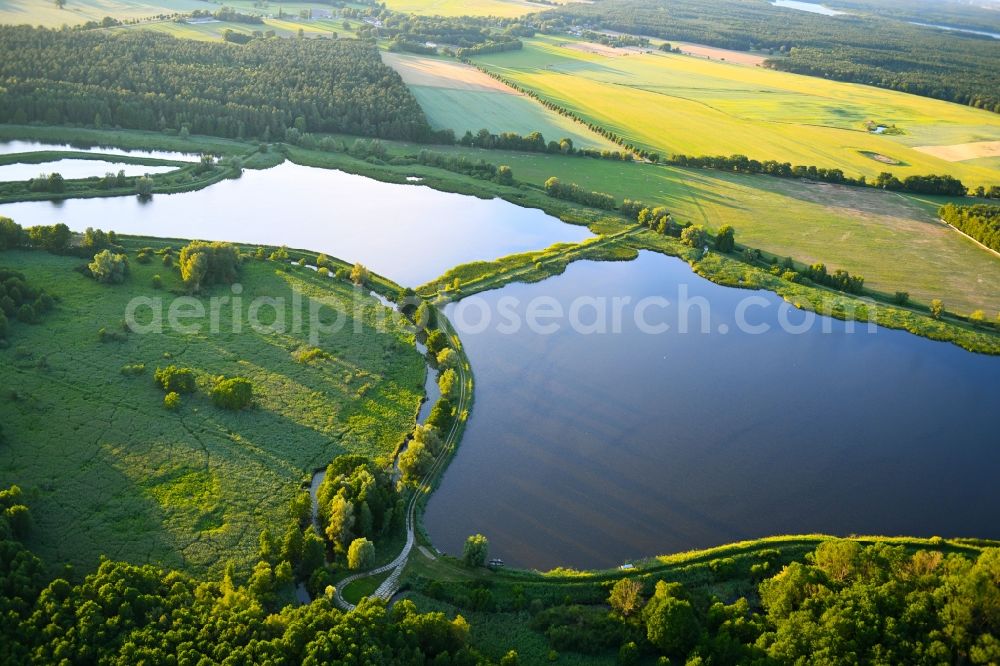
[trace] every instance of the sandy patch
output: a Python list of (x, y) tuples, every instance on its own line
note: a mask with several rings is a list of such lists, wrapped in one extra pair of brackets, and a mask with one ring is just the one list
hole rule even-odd
[(597, 43), (585, 42), (573, 42), (565, 45), (566, 48), (582, 52), (609, 57), (619, 57), (653, 52), (654, 49), (650, 48), (630, 47), (613, 47)]
[(515, 95), (519, 93), (472, 66), (457, 62), (406, 54), (382, 52), (383, 62), (397, 71), (407, 85), (447, 88), (449, 89), (502, 92)]
[(769, 57), (750, 53), (719, 48), (696, 44), (670, 42), (673, 47), (679, 48), (683, 54), (715, 60), (723, 60), (730, 63), (751, 66), (759, 66)]
[(915, 150), (951, 162), (955, 162), (985, 157), (995, 157), (1000, 156), (1000, 141), (983, 141), (969, 143), (938, 146), (924, 146), (916, 147)]

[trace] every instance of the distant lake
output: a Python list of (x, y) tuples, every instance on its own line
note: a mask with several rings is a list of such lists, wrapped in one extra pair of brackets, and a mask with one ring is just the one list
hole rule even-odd
[(46, 151), (71, 151), (111, 155), (123, 155), (180, 161), (197, 162), (200, 158), (200, 154), (168, 151), (144, 150), (131, 150), (109, 147), (76, 147), (69, 144), (60, 144), (31, 141), (15, 140), (11, 141), (0, 141), (0, 155), (5, 155), (17, 153), (28, 153)]
[[(643, 252), (636, 261), (619, 263), (575, 262), (563, 274), (537, 284), (515, 284), (448, 306), (476, 376), (475, 403), (460, 447), (428, 505), (424, 523), (436, 547), (455, 555), (468, 534), (480, 532), (490, 539), (491, 555), (522, 567), (609, 567), (637, 558), (777, 534), (814, 533), (1000, 538), (1000, 449), (997, 445), (996, 413), (1000, 400), (1000, 360), (897, 331), (854, 325), (797, 311), (772, 293), (722, 287), (696, 276), (681, 260)], [(506, 326), (514, 315), (526, 323), (528, 302), (545, 314), (561, 308), (567, 317), (543, 319), (546, 324), (571, 320), (574, 303), (581, 323), (594, 325), (603, 311), (609, 333), (565, 326), (553, 332)], [(640, 302), (651, 303), (641, 321), (672, 326), (666, 333), (643, 332), (634, 315)], [(761, 335), (738, 330), (741, 302), (749, 325), (770, 327)], [(620, 333), (612, 332), (616, 297), (631, 299), (622, 311)], [(692, 321), (688, 333), (680, 333), (680, 302)], [(702, 306), (708, 306), (708, 332), (700, 332)], [(492, 311), (491, 325), (480, 331), (483, 311)], [(810, 327), (781, 329), (783, 318), (792, 328), (814, 319)]]
[(930, 24), (910, 21), (911, 24), (931, 28), (935, 28), (944, 30), (990, 37), (996, 39), (1000, 39), (1000, 34), (991, 32), (968, 29), (936, 24)]
[(174, 170), (179, 167), (165, 165), (161, 166), (149, 166), (99, 160), (69, 159), (32, 164), (26, 163), (19, 163), (0, 165), (0, 182), (29, 180), (43, 174), (58, 173), (66, 179), (77, 179), (95, 176), (103, 176), (107, 173), (117, 174), (121, 169), (130, 177), (151, 174), (163, 173)]
[(386, 183), (338, 171), (307, 167), (286, 162), (264, 171), (246, 170), (240, 179), (224, 181), (199, 191), (168, 195), (155, 195), (146, 203), (133, 196), (67, 200), (63, 202), (34, 201), (0, 205), (0, 213), (25, 226), (62, 222), (78, 232), (90, 226), (121, 233), (287, 246), (326, 253), (351, 262), (359, 261), (376, 272), (407, 286), (416, 286), (434, 278), (458, 264), (546, 247), (557, 242), (576, 242), (592, 236), (586, 228), (567, 224), (539, 210), (520, 207), (499, 199), (484, 200), (469, 196), (437, 191), (422, 185)]
[(820, 14), (828, 16), (833, 16), (845, 14), (846, 12), (834, 10), (826, 7), (820, 4), (808, 2), (803, 2), (796, 0), (773, 0), (771, 4), (778, 7), (789, 8), (812, 13)]

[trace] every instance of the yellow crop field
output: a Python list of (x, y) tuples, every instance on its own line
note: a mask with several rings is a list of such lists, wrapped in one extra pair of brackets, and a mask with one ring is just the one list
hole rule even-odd
[[(873, 177), (887, 169), (901, 178), (912, 174), (950, 173), (970, 186), (1000, 184), (1000, 171), (992, 161), (947, 161), (918, 148), (1000, 140), (1000, 116), (956, 104), (860, 85), (837, 82), (701, 58), (651, 51), (614, 58), (575, 46), (580, 43), (565, 38), (541, 37), (527, 41), (524, 50), (477, 57), (476, 62), (594, 123), (612, 131), (639, 146), (666, 155), (680, 153), (695, 155), (740, 153), (756, 159), (843, 169), (848, 175)], [(869, 122), (896, 128), (900, 133), (875, 134), (867, 129)]]

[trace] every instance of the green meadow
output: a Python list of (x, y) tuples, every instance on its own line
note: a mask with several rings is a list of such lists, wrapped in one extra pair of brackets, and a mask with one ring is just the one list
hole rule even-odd
[[(583, 43), (566, 38), (545, 36), (526, 40), (524, 50), (477, 56), (476, 63), (640, 147), (666, 155), (744, 154), (755, 159), (841, 169), (850, 175), (872, 177), (887, 169), (901, 178), (912, 174), (949, 173), (972, 186), (1000, 183), (1000, 170), (995, 156), (951, 163), (916, 150), (916, 146), (937, 146), (1000, 140), (1000, 116), (956, 104), (870, 87), (675, 54), (619, 50), (618, 55), (587, 52)], [(901, 133), (875, 135), (865, 128), (868, 121), (896, 127)]]
[(570, 138), (576, 147), (584, 148), (613, 149), (613, 144), (579, 124), (547, 109), (536, 101), (526, 96), (510, 94), (505, 92), (456, 89), (437, 86), (420, 86), (410, 85), (410, 89), (425, 112), (431, 125), (436, 129), (453, 129), (459, 139), (467, 131), (476, 132), (484, 127), (495, 134), (507, 131), (526, 135), (534, 131), (541, 132), (547, 141)]
[[(218, 332), (212, 332), (208, 318), (180, 321), (202, 325), (199, 331), (131, 332), (122, 326), (128, 302), (135, 297), (162, 299), (164, 323), (169, 322), (167, 307), (183, 290), (178, 273), (156, 257), (145, 266), (135, 259), (139, 240), (129, 240), (131, 274), (122, 285), (102, 285), (74, 270), (86, 260), (34, 251), (6, 251), (0, 255), (0, 265), (23, 272), (29, 282), (58, 296), (58, 306), (37, 325), (13, 323), (8, 346), (0, 350), (0, 399), (3, 403), (5, 441), (0, 448), (1, 485), (18, 484), (30, 495), (36, 521), (31, 547), (50, 564), (68, 562), (91, 569), (101, 554), (138, 563), (151, 562), (195, 572), (218, 572), (230, 559), (241, 569), (253, 564), (261, 529), (283, 530), (290, 517), (290, 504), (314, 470), (347, 451), (382, 459), (390, 457), (414, 426), (426, 370), (411, 332), (387, 317), (387, 308), (346, 282), (321, 277), (311, 270), (267, 261), (245, 261), (241, 272), (242, 328), (236, 333), (231, 307), (218, 306)], [(254, 386), (254, 406), (234, 413), (215, 407), (207, 394), (218, 375), (247, 377)], [(198, 387), (175, 412), (164, 408), (164, 393), (153, 381), (155, 369), (170, 365), (193, 369)], [(341, 329), (309, 340), (309, 307), (313, 301), (326, 304), (318, 315), (325, 325), (343, 321)], [(211, 314), (211, 297), (234, 297), (229, 285), (207, 289), (195, 299)], [(250, 327), (250, 306), (257, 297), (285, 299), (258, 309), (259, 328)], [(295, 330), (293, 290), (303, 294), (304, 326)], [(151, 323), (152, 309), (138, 309), (138, 322)], [(285, 320), (284, 332), (270, 329), (280, 314)], [(153, 275), (162, 276), (162, 290), (153, 289)], [(158, 246), (165, 243), (144, 239), (140, 244)]]

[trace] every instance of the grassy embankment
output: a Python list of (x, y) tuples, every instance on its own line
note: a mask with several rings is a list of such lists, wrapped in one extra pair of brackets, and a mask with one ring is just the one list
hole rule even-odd
[[(820, 543), (836, 538), (824, 535), (787, 535), (734, 543), (708, 549), (655, 557), (633, 563), (634, 569), (625, 571), (617, 569), (590, 571), (559, 569), (548, 572), (513, 570), (468, 569), (456, 558), (437, 555), (432, 559), (418, 549), (406, 570), (405, 597), (414, 600), (422, 611), (439, 610), (453, 616), (460, 613), (471, 623), (473, 643), (495, 660), (511, 649), (516, 649), (523, 663), (541, 663), (547, 661), (551, 646), (545, 636), (530, 625), (533, 615), (543, 608), (574, 604), (605, 610), (610, 588), (617, 579), (628, 578), (641, 582), (646, 590), (651, 590), (657, 581), (680, 582), (690, 591), (712, 595), (728, 603), (745, 596), (754, 606), (758, 603), (757, 586), (762, 580), (778, 573), (783, 566), (795, 561), (802, 562)], [(907, 551), (929, 550), (973, 556), (985, 548), (1000, 546), (996, 541), (964, 539), (869, 537), (851, 537), (862, 545), (877, 543), (903, 547)], [(586, 655), (571, 653), (572, 663), (595, 664), (616, 664), (617, 650), (606, 654)], [(472, 596), (476, 590), (488, 590), (493, 609), (484, 611)]]
[[(157, 255), (149, 265), (137, 262), (135, 252), (141, 246), (161, 247), (168, 242), (127, 238), (132, 271), (124, 285), (102, 285), (74, 270), (84, 260), (36, 251), (8, 251), (0, 254), (1, 265), (23, 272), (30, 282), (60, 297), (57, 306), (39, 325), (14, 323), (0, 368), (5, 444), (0, 450), (4, 485), (18, 482), (40, 509), (31, 546), (53, 566), (67, 561), (91, 569), (102, 554), (135, 562), (153, 562), (190, 571), (218, 573), (229, 559), (243, 568), (255, 561), (258, 534), (265, 528), (281, 530), (288, 522), (291, 502), (312, 471), (342, 453), (357, 453), (388, 461), (412, 429), (423, 392), (425, 364), (413, 346), (413, 332), (385, 316), (385, 306), (346, 283), (322, 277), (308, 269), (258, 261), (245, 262), (242, 271), (243, 330), (234, 333), (231, 305), (220, 307), (218, 333), (211, 332), (206, 318), (196, 334), (166, 329), (162, 334), (126, 332), (120, 323), (132, 297), (163, 298), (164, 310), (183, 289), (176, 269), (164, 266)], [(322, 335), (318, 346), (329, 355), (300, 363), (295, 353), (312, 346), (307, 329), (293, 330), (293, 289), (302, 293), (306, 322), (313, 298), (332, 303), (319, 317), (328, 324), (340, 316), (346, 324), (338, 331)], [(255, 407), (237, 414), (214, 407), (206, 393), (217, 375), (248, 377), (255, 387)], [(198, 386), (177, 411), (168, 411), (152, 376), (155, 368), (173, 364), (194, 369)], [(284, 298), (277, 308), (260, 308), (261, 324), (273, 323), (279, 310), (288, 326), (283, 334), (248, 326), (248, 305), (257, 297)], [(210, 297), (233, 295), (229, 287), (217, 286), (195, 297), (211, 313)], [(153, 274), (162, 276), (163, 290), (152, 288)], [(138, 310), (139, 321), (148, 322), (149, 309)], [(141, 365), (143, 369), (130, 375), (122, 368)]]

